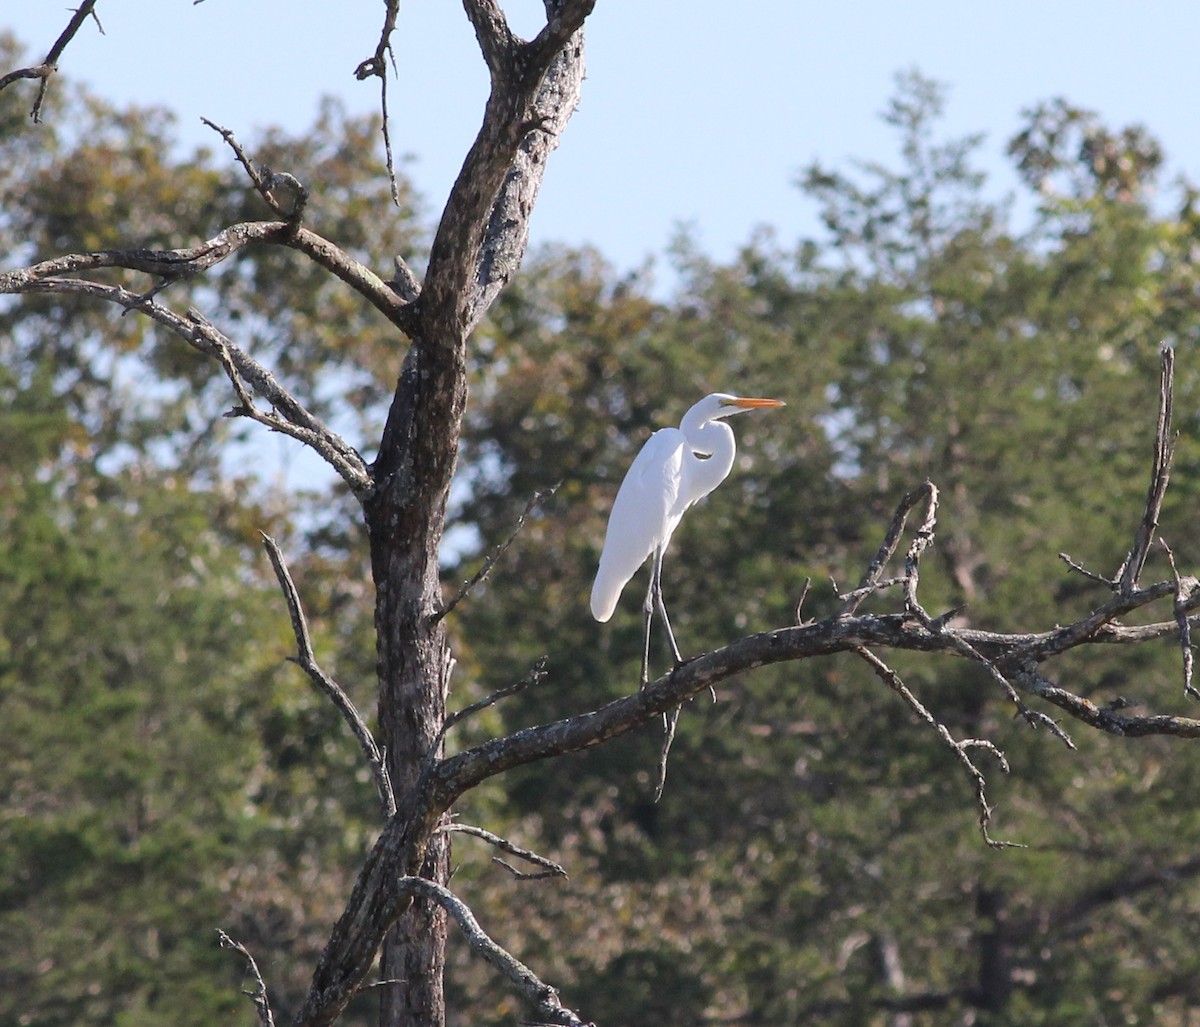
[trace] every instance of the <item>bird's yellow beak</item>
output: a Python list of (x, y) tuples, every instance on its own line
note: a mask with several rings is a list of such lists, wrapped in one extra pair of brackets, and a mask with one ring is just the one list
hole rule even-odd
[(784, 407), (786, 405), (783, 401), (772, 399), (735, 397), (724, 401), (723, 405), (734, 406), (740, 409), (750, 410), (751, 409)]

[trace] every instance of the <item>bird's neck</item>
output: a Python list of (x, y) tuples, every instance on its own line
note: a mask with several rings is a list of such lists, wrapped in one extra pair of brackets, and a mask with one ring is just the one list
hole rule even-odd
[(733, 430), (722, 421), (710, 421), (691, 429), (687, 434), (690, 449), (696, 458), (692, 472), (699, 496), (706, 495), (718, 486), (728, 475), (733, 465), (736, 448)]

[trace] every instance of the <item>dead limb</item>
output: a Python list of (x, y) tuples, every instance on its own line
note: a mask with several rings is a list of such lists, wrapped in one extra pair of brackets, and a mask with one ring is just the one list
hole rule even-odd
[(518, 879), (542, 879), (550, 877), (568, 877), (566, 870), (559, 864), (535, 852), (519, 847), (502, 837), (478, 827), (459, 823), (445, 823), (439, 829), (444, 832), (453, 832), (471, 835), (482, 839), (499, 849), (537, 866), (545, 868), (544, 872), (532, 873), (519, 871), (503, 860), (494, 857), (494, 861), (507, 869)]
[(943, 742), (953, 753), (966, 772), (974, 787), (979, 814), (978, 821), (982, 835), (987, 845), (994, 848), (1023, 847), (1017, 843), (998, 841), (991, 837), (988, 827), (993, 811), (986, 797), (986, 779), (969, 755), (969, 749), (982, 749), (994, 756), (1005, 773), (1009, 772), (1010, 768), (1004, 753), (991, 742), (980, 739), (956, 740), (945, 726), (933, 716), (907, 687), (897, 673), (866, 647), (856, 647), (855, 651), (890, 688), (898, 694), (920, 719), (933, 728)]
[(288, 605), (291, 622), (297, 645), (297, 656), (289, 658), (299, 666), (339, 710), (354, 734), (372, 770), (385, 819), (392, 817), (396, 811), (396, 804), (384, 757), (365, 722), (344, 690), (317, 664), (306, 618), (302, 608), (297, 590), (276, 541), (264, 533), (259, 532)]
[(431, 900), (441, 906), (458, 925), (471, 948), (511, 983), (515, 988), (534, 1008), (537, 1014), (545, 1023), (567, 1027), (588, 1027), (575, 1013), (561, 1004), (556, 989), (542, 982), (532, 971), (495, 942), (483, 931), (469, 908), (449, 890), (424, 878), (409, 876), (400, 879), (395, 886), (400, 893)]
[(530, 514), (541, 502), (554, 495), (560, 485), (556, 484), (545, 489), (538, 490), (527, 502), (514, 527), (509, 535), (484, 561), (480, 568), (470, 580), (463, 584), (454, 597), (441, 608), (434, 616), (435, 621), (445, 617), (481, 583), (485, 580), (496, 564), (513, 542)]
[(269, 1004), (266, 986), (255, 960), (245, 947), (231, 938), (222, 930), (217, 931), (221, 947), (233, 950), (243, 957), (247, 965), (247, 969), (255, 984), (254, 990), (242, 992), (254, 1002), (261, 1027), (274, 1027), (274, 1018)]

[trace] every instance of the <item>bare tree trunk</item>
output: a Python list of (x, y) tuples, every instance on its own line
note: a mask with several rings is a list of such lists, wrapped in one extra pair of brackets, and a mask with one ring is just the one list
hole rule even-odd
[[(414, 344), (405, 363), (373, 475), (380, 488), (368, 507), (373, 575), (377, 592), (376, 613), (380, 737), (386, 747), (389, 772), (398, 800), (411, 792), (428, 757), (440, 755), (439, 733), (445, 714), (450, 655), (443, 622), (435, 616), (440, 604), (438, 557), (447, 495), (454, 468), (460, 419), (466, 398), (465, 377), (456, 361), (444, 362), (439, 371), (422, 367), (421, 346)], [(444, 1022), (443, 974), (446, 918), (441, 906), (417, 899), (389, 933), (383, 949), (382, 979), (403, 983), (385, 987), (380, 1023), (397, 1027), (437, 1027)], [(440, 833), (430, 840), (420, 875), (441, 885), (448, 881), (449, 840)]]
[[(561, 21), (567, 5), (547, 4), (552, 24), (533, 44), (522, 43), (510, 35), (499, 10), (483, 0), (466, 4), (494, 80), (483, 126), (455, 184), (435, 238), (406, 356), (372, 474), (376, 490), (366, 506), (375, 587), (380, 736), (397, 801), (403, 808), (431, 759), (440, 757), (440, 731), (445, 718), (451, 660), (441, 609), (438, 561), (448, 494), (456, 463), (462, 415), (466, 405), (466, 349), (471, 331), (520, 263), (528, 236), (528, 219), (544, 173), (546, 158), (577, 104), (583, 73), (582, 37), (575, 32), (591, 8), (591, 0), (575, 0), (570, 23)], [(387, 934), (382, 953), (382, 979), (401, 983), (386, 987), (381, 1008), (381, 1027), (441, 1027), (445, 1021), (443, 978), (447, 925), (445, 909), (425, 898), (416, 898)], [(405, 870), (442, 886), (449, 882), (449, 835), (437, 832), (428, 839), (422, 864)]]

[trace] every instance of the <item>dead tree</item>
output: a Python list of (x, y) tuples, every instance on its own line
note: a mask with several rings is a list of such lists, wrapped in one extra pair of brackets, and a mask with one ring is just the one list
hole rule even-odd
[[(382, 948), (382, 977), (401, 984), (385, 988), (383, 1023), (436, 1027), (445, 1021), (442, 974), (447, 921), (532, 1004), (540, 1023), (581, 1024), (552, 989), (486, 935), (465, 904), (448, 890), (449, 814), (462, 794), (511, 768), (605, 743), (651, 721), (732, 675), (770, 664), (853, 652), (950, 747), (974, 791), (983, 839), (994, 846), (981, 755), (1007, 771), (1005, 755), (987, 739), (956, 739), (878, 653), (893, 649), (945, 655), (982, 666), (1016, 713), (1071, 745), (1070, 735), (1044, 711), (1048, 706), (1092, 728), (1120, 735), (1200, 736), (1200, 720), (1099, 707), (1051, 679), (1054, 658), (1081, 646), (1138, 645), (1173, 634), (1181, 643), (1183, 688), (1193, 697), (1190, 632), (1196, 621), (1197, 579), (1178, 573), (1146, 585), (1141, 580), (1170, 475), (1173, 353), (1164, 348), (1149, 492), (1127, 556), (1106, 584), (1111, 596), (1065, 626), (1001, 633), (955, 626), (953, 612), (932, 615), (919, 602), (920, 557), (935, 540), (938, 490), (926, 481), (902, 498), (876, 555), (836, 612), (820, 621), (803, 621), (740, 639), (686, 663), (646, 687), (596, 710), (518, 731), (445, 758), (441, 739), (459, 713), (447, 715), (446, 702), (453, 661), (445, 629), (446, 603), (439, 584), (438, 555), (466, 400), (466, 358), (471, 332), (523, 259), (529, 217), (549, 156), (577, 103), (583, 76), (583, 26), (596, 0), (547, 0), (547, 22), (532, 41), (513, 35), (496, 0), (464, 0), (492, 82), (483, 122), (445, 205), (421, 282), (400, 254), (388, 281), (303, 224), (306, 193), (298, 178), (259, 167), (229, 131), (218, 128), (273, 217), (229, 226), (212, 239), (178, 250), (125, 249), (48, 257), (30, 266), (0, 272), (0, 294), (84, 294), (156, 322), (221, 365), (231, 384), (235, 413), (290, 435), (325, 459), (357, 498), (368, 531), (376, 597), (379, 739), (316, 660), (298, 595), (277, 546), (264, 540), (290, 610), (297, 646), (296, 662), (344, 714), (374, 772), (383, 824), (315, 970), (298, 1025), (332, 1024), (361, 987)], [(288, 247), (308, 257), (382, 313), (408, 342), (376, 458), (370, 463), (294, 397), (219, 324), (219, 312), (174, 309), (165, 299), (173, 282), (202, 273), (251, 243)], [(96, 5), (85, 0), (42, 64), (3, 75), (0, 88), (32, 78), (40, 83), (34, 115), (64, 49)], [(399, 3), (388, 0), (380, 41), (357, 75), (380, 78), (386, 124), (387, 57)], [(263, 1023), (273, 1022), (264, 984), (250, 955), (230, 938), (222, 940), (248, 960), (257, 985), (253, 997)], [(1121, 616), (1156, 604), (1167, 609), (1159, 621), (1134, 627), (1121, 626)], [(891, 612), (862, 613), (865, 600), (893, 597)], [(114, 267), (131, 273), (121, 285), (88, 273)], [(909, 517), (919, 509), (922, 517), (896, 567)], [(508, 845), (513, 854), (538, 862), (540, 858)]]

